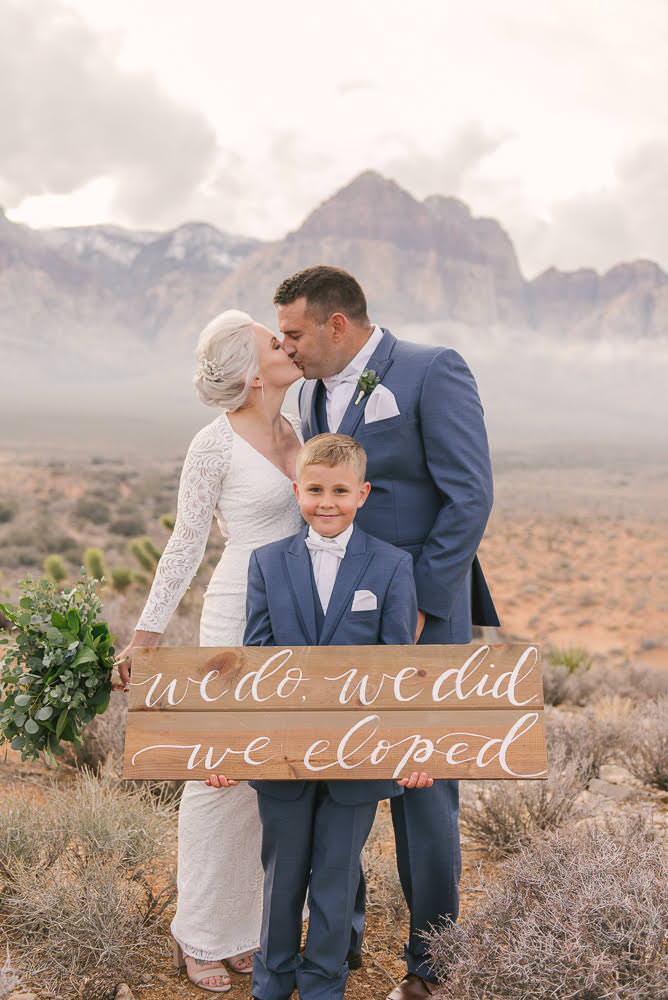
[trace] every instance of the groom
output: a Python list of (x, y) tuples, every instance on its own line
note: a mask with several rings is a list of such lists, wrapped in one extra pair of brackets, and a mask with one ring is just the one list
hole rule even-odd
[[(299, 395), (304, 439), (329, 430), (355, 437), (366, 450), (372, 492), (357, 518), (362, 529), (409, 552), (413, 558), (419, 611), (416, 642), (432, 644), (469, 643), (472, 624), (499, 625), (498, 619), (476, 555), (492, 505), (492, 477), (482, 409), (473, 376), (461, 357), (450, 349), (405, 343), (369, 321), (365, 296), (355, 277), (338, 268), (314, 265), (282, 281), (274, 297), (284, 349), (303, 371), (306, 381)], [(433, 977), (422, 933), (434, 925), (457, 918), (461, 867), (458, 824), (458, 783), (438, 780), (432, 787), (412, 787), (391, 802), (399, 875), (410, 912), (410, 937), (405, 949), (407, 976), (387, 1000), (421, 1000), (433, 991)]]

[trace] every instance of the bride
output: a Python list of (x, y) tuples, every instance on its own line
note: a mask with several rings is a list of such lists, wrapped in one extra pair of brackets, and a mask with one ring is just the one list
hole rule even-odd
[[(205, 594), (200, 625), (200, 646), (241, 646), (245, 624), (246, 578), (252, 549), (295, 533), (303, 524), (292, 487), (301, 439), (298, 420), (280, 413), (286, 391), (302, 374), (269, 330), (239, 310), (227, 310), (211, 321), (200, 334), (196, 352), (198, 366), (194, 382), (201, 401), (224, 411), (195, 435), (187, 453), (180, 482), (175, 528), (159, 562), (152, 588), (129, 646), (119, 655), (119, 674), (126, 685), (130, 675), (124, 659), (135, 646), (155, 646), (202, 560), (213, 516), (228, 541)], [(228, 991), (232, 985), (223, 960), (236, 972), (252, 972), (252, 953), (259, 945), (263, 875), (260, 858), (261, 831), (256, 794), (245, 782), (222, 790), (193, 780), (186, 783), (180, 805), (178, 843), (178, 905), (171, 927), (179, 965), (184, 957), (188, 975), (194, 984), (214, 992)]]

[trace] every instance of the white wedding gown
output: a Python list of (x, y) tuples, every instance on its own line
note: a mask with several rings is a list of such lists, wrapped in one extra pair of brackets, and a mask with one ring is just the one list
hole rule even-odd
[[(245, 624), (245, 604), (248, 565), (252, 549), (298, 532), (303, 523), (289, 478), (234, 431), (225, 412), (196, 435), (188, 451), (180, 481), (177, 518), (174, 530), (161, 558), (146, 606), (136, 628), (162, 633), (202, 559), (214, 514), (228, 542), (206, 590), (200, 625), (200, 646), (241, 646)], [(212, 789), (200, 781), (186, 782), (180, 807), (178, 841), (178, 905), (171, 931), (186, 954), (209, 961), (230, 957), (258, 947), (260, 931), (263, 875), (260, 858), (261, 832), (256, 793), (244, 782), (230, 789)], [(287, 417), (300, 440), (301, 434), (298, 419)]]

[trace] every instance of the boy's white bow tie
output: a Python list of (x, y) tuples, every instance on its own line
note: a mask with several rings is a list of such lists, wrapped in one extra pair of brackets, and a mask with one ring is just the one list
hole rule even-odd
[(309, 532), (305, 540), (306, 547), (312, 552), (326, 552), (341, 559), (345, 556), (347, 544), (347, 540), (343, 540), (338, 536), (334, 538), (325, 538), (316, 533)]

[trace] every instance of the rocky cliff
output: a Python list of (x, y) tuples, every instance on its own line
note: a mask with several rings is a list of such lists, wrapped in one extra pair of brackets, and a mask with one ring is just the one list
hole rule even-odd
[(449, 323), (481, 330), (539, 331), (559, 339), (597, 339), (621, 336), (642, 340), (668, 337), (668, 275), (656, 264), (645, 260), (620, 264), (601, 276), (591, 269), (565, 273), (552, 268), (530, 282), (523, 278), (510, 237), (495, 220), (474, 218), (466, 205), (454, 198), (432, 196), (420, 202), (392, 181), (368, 170), (315, 209), (298, 229), (277, 242), (266, 243), (221, 232), (205, 223), (188, 223), (166, 233), (125, 230), (112, 225), (36, 231), (10, 222), (0, 212), (0, 346), (6, 369), (17, 359), (53, 360), (56, 366), (120, 373), (159, 362), (156, 350), (184, 357), (190, 354), (197, 332), (212, 315), (229, 305), (244, 308), (269, 324), (275, 319), (271, 302), (276, 285), (286, 275), (314, 263), (332, 263), (347, 268), (358, 277), (368, 293), (372, 318), (396, 327), (408, 323), (442, 323), (445, 339)]

